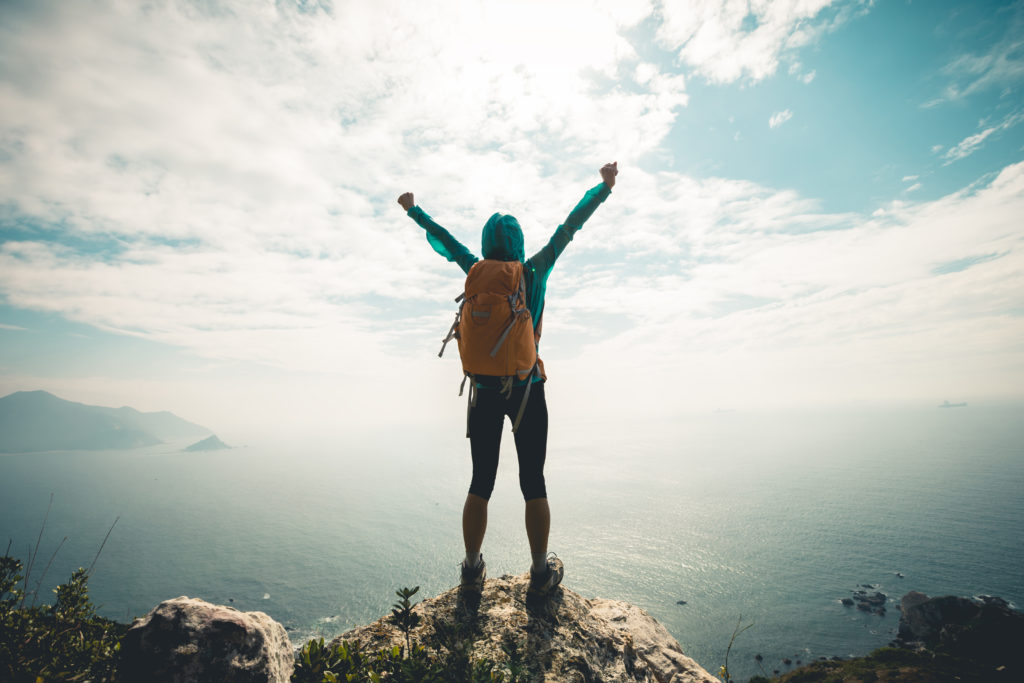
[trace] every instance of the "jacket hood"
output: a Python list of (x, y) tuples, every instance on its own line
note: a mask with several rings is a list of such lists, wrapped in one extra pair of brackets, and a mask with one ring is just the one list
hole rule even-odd
[(482, 250), (483, 258), (505, 261), (525, 261), (524, 241), (521, 228), (516, 218), (510, 215), (494, 213), (484, 226), (482, 236)]

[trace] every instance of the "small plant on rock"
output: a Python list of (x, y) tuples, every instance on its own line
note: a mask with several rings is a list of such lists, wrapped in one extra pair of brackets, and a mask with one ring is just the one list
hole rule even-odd
[(732, 646), (739, 635), (753, 626), (753, 622), (742, 627), (742, 615), (740, 615), (735, 628), (730, 639), (727, 649), (724, 663), (720, 668), (718, 675), (725, 683), (729, 683), (733, 680), (728, 668), (729, 658)]
[(392, 613), (388, 620), (400, 629), (405, 636), (407, 646), (406, 650), (407, 656), (412, 654), (411, 633), (419, 624), (421, 619), (419, 615), (412, 612), (413, 605), (409, 599), (419, 591), (419, 585), (411, 589), (404, 587), (395, 593), (401, 599), (392, 606)]

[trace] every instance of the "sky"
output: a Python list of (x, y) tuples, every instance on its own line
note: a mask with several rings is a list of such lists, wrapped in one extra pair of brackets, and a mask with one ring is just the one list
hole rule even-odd
[(620, 168), (616, 188), (561, 256), (549, 280), (542, 345), (552, 417), (620, 425), (721, 411), (817, 409), (824, 406), (1019, 401), (1024, 387), (1024, 3), (887, 0), (585, 0), (538, 2), (435, 2), (6, 0), (0, 3), (0, 394), (41, 388), (76, 402), (172, 411), (232, 439), (251, 435), (459, 429), (464, 415), (457, 353), (436, 358), (464, 280), (460, 269), (432, 252), (421, 230), (395, 203), (402, 191), (476, 252), (483, 223), (495, 210), (518, 216), (530, 254), (541, 247), (611, 160)]

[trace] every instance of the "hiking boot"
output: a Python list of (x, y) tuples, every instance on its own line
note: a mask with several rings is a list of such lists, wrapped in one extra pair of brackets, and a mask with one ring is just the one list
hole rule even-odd
[(564, 567), (562, 561), (553, 553), (549, 553), (546, 562), (546, 571), (535, 573), (531, 566), (530, 577), (530, 581), (528, 591), (528, 596), (545, 596), (551, 593), (560, 583), (564, 574)]
[(461, 565), (461, 578), (460, 587), (464, 589), (478, 590), (482, 590), (486, 574), (486, 565), (481, 555), (478, 565), (473, 568), (469, 568), (464, 559)]

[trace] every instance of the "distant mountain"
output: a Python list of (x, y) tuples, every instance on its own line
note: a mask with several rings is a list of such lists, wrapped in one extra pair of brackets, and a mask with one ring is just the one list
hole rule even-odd
[(211, 436), (185, 448), (184, 451), (189, 452), (208, 451), (215, 450), (230, 449), (231, 447), (224, 443), (215, 435), (211, 435)]
[(129, 407), (115, 408), (93, 406), (65, 400), (44, 391), (15, 392), (0, 399), (0, 453), (31, 452), (54, 450), (99, 450), (132, 448), (157, 444), (167, 440), (188, 439), (210, 434), (211, 430), (184, 420), (168, 412), (143, 413)]
[(210, 434), (211, 430), (196, 424), (188, 422), (167, 411), (144, 413), (129, 407), (116, 408), (118, 416), (142, 430), (152, 434), (163, 440), (181, 440), (193, 438), (205, 434)]

